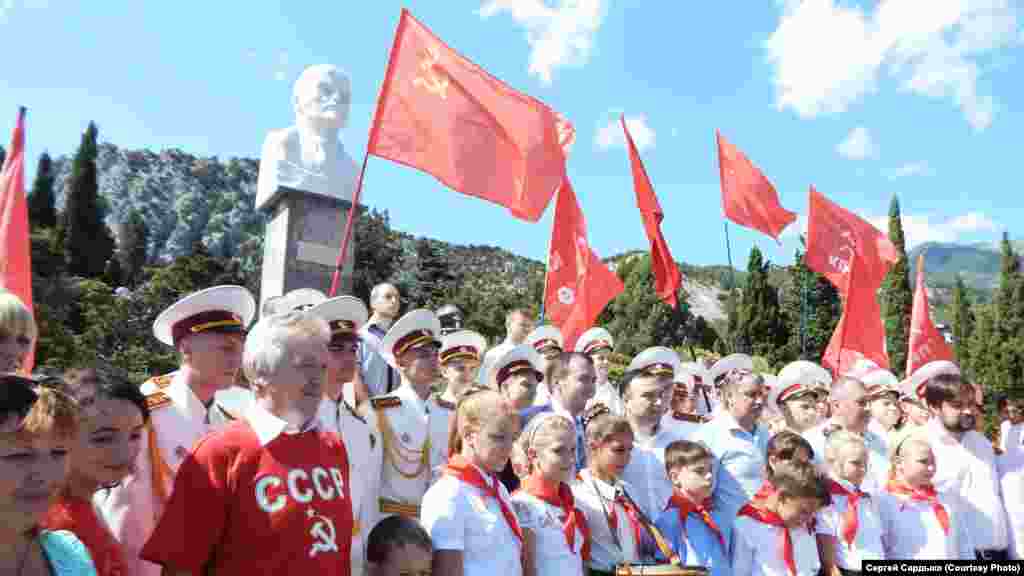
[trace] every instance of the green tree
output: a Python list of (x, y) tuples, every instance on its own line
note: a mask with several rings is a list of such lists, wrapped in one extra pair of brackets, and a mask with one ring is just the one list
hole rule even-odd
[(55, 205), (54, 185), (55, 177), (52, 171), (52, 162), (50, 156), (45, 152), (40, 156), (32, 189), (28, 197), (28, 210), (30, 222), (33, 228), (53, 228), (57, 223), (57, 215)]
[(116, 259), (120, 265), (122, 279), (125, 285), (132, 287), (136, 285), (147, 259), (147, 249), (149, 237), (149, 229), (144, 218), (138, 210), (132, 209), (129, 214), (126, 222), (121, 225), (118, 240), (119, 244)]
[(104, 214), (98, 193), (97, 158), (97, 127), (91, 122), (82, 137), (80, 145), (74, 157), (65, 205), (62, 240), (70, 273), (86, 277), (97, 277), (103, 274), (107, 262), (114, 252), (114, 241), (111, 233), (104, 221)]
[(407, 298), (411, 306), (420, 307), (435, 308), (445, 303), (454, 294), (457, 277), (452, 273), (447, 256), (443, 252), (437, 242), (426, 238), (420, 238), (415, 241), (415, 250), (417, 266), (412, 284), (408, 289)]
[(5, 161), (6, 157), (6, 151), (4, 147), (0, 145), (0, 167), (2, 167)]
[(741, 349), (750, 354), (763, 357), (773, 366), (781, 363), (784, 358), (784, 347), (788, 339), (788, 331), (782, 317), (777, 289), (768, 283), (768, 274), (771, 264), (763, 256), (758, 247), (754, 246), (751, 250), (748, 262), (747, 282), (739, 303), (737, 314), (737, 332)]
[(997, 355), (992, 351), (998, 348), (998, 342), (995, 323), (995, 305), (990, 303), (985, 305), (977, 305), (974, 310), (975, 324), (968, 341), (968, 348), (969, 370), (972, 378), (982, 385), (983, 389), (997, 391), (1001, 390)]
[(824, 276), (809, 269), (805, 263), (803, 250), (797, 249), (794, 258), (794, 264), (788, 268), (790, 288), (783, 293), (782, 306), (784, 317), (788, 327), (789, 338), (786, 355), (788, 359), (802, 359), (816, 362), (820, 362), (842, 313), (842, 304), (837, 290)]
[(898, 197), (894, 195), (890, 203), (888, 236), (897, 249), (899, 259), (890, 270), (884, 282), (882, 307), (886, 333), (886, 347), (893, 372), (900, 375), (905, 371), (910, 319), (913, 301), (913, 293), (911, 289), (909, 277), (909, 266), (905, 246), (904, 234)]
[(388, 212), (362, 210), (356, 221), (354, 233), (355, 243), (353, 289), (354, 295), (367, 302), (373, 286), (389, 280), (399, 265), (402, 255), (402, 249), (397, 237), (390, 228)]
[[(658, 345), (675, 348), (687, 344), (687, 324), (691, 315), (685, 305), (673, 308), (659, 299), (654, 289), (654, 281), (649, 254), (642, 254), (619, 261), (615, 271), (623, 281), (624, 291), (607, 306), (604, 313), (598, 320), (598, 324), (603, 325), (616, 337), (616, 352), (632, 357), (647, 347)], [(684, 289), (680, 287), (677, 296), (679, 303), (686, 303), (687, 296)]]
[(957, 274), (952, 297), (952, 315), (953, 345), (958, 364), (965, 368), (971, 367), (969, 342), (974, 326), (974, 318), (971, 307), (971, 296), (961, 276)]
[(996, 364), (991, 385), (997, 391), (1008, 391), (1019, 386), (1024, 366), (1024, 351), (1021, 346), (1024, 341), (1024, 313), (1021, 309), (1024, 304), (1022, 289), (1022, 278), (1019, 257), (1009, 239), (1008, 233), (1004, 232), (1001, 244), (1001, 260), (999, 285), (994, 298), (995, 309), (994, 324), (994, 340), (984, 357)]

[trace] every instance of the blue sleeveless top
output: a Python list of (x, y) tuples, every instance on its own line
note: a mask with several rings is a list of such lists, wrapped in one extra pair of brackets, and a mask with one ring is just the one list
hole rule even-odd
[(71, 532), (64, 530), (57, 531), (43, 531), (38, 535), (40, 545), (46, 557), (52, 574), (56, 576), (96, 576), (96, 571), (90, 555), (84, 544)]

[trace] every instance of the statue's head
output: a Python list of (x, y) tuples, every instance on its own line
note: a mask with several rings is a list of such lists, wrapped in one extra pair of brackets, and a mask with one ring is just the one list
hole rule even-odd
[(332, 65), (323, 64), (307, 67), (296, 81), (293, 88), (293, 104), (297, 122), (308, 123), (325, 128), (343, 129), (346, 125), (349, 111), (351, 94), (350, 80), (347, 74)]

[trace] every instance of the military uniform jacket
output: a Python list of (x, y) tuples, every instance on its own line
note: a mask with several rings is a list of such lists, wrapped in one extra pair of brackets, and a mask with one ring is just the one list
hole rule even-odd
[(149, 422), (143, 438), (144, 444), (136, 461), (134, 473), (115, 488), (99, 491), (94, 498), (94, 504), (123, 547), (128, 573), (134, 576), (160, 576), (162, 567), (139, 559), (139, 553), (154, 529), (172, 488), (176, 472), (196, 441), (209, 432), (221, 427), (238, 417), (229, 409), (224, 407), (216, 397), (208, 410), (189, 388), (180, 371), (147, 380), (141, 387), (151, 412)]
[(380, 495), (382, 499), (409, 505), (419, 506), (423, 496), (447, 460), (448, 444), (448, 412), (439, 406), (433, 397), (423, 400), (408, 383), (403, 382), (393, 394), (371, 398), (383, 442), (383, 461), (381, 472)]
[[(367, 410), (365, 416), (354, 411), (351, 394), (346, 394), (340, 401), (322, 400), (318, 414), (319, 424), (323, 430), (337, 433), (344, 444), (348, 455), (350, 491), (353, 515), (353, 530), (351, 552), (351, 576), (363, 576), (366, 572), (365, 551), (369, 532), (375, 525), (379, 516), (380, 471), (382, 466), (383, 448), (375, 411)], [(346, 392), (351, 391), (351, 387), (346, 386)]]

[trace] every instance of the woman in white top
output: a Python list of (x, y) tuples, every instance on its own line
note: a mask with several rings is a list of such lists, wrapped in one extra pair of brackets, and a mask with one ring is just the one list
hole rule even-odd
[(628, 421), (621, 417), (612, 415), (605, 406), (598, 404), (587, 411), (583, 418), (588, 450), (588, 467), (580, 472), (572, 488), (578, 507), (584, 512), (591, 536), (590, 574), (597, 576), (613, 574), (617, 565), (639, 562), (642, 530), (636, 508), (622, 495), (631, 489), (619, 478), (629, 462), (633, 444), (633, 433)]
[(433, 573), (471, 576), (522, 575), (522, 532), (508, 494), (496, 475), (506, 466), (518, 429), (518, 415), (498, 392), (481, 388), (474, 388), (465, 392), (456, 410), (449, 460), (440, 479), (425, 493), (422, 503), (420, 520), (430, 534), (433, 544)]
[(575, 424), (566, 417), (552, 413), (542, 413), (532, 419), (517, 441), (528, 463), (520, 489), (511, 497), (523, 530), (527, 553), (524, 573), (528, 576), (585, 576), (584, 564), (590, 549), (590, 535), (584, 514), (577, 508), (568, 482), (573, 479), (575, 467)]

